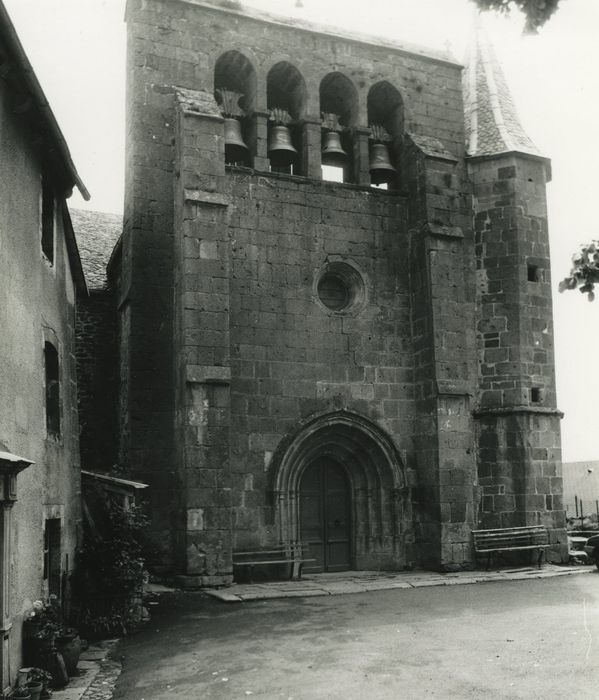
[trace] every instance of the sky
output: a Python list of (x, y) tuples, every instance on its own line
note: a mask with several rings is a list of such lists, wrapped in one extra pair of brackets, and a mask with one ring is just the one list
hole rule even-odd
[[(597, 177), (599, 108), (599, 2), (595, 0), (562, 0), (559, 10), (537, 36), (522, 35), (523, 19), (516, 14), (508, 18), (487, 14), (484, 22), (504, 69), (524, 127), (543, 155), (552, 158), (553, 180), (547, 187), (553, 282), (558, 408), (563, 411), (562, 438), (564, 461), (599, 460), (599, 413), (596, 409), (599, 392), (599, 300), (590, 304), (579, 292), (557, 293), (557, 283), (568, 273), (572, 254), (586, 241), (599, 236)], [(75, 193), (68, 204), (78, 207), (121, 214), (123, 206), (125, 118), (125, 47), (124, 0), (3, 0), (67, 141), (77, 168), (93, 199), (87, 204)], [(468, 0), (307, 0), (298, 9), (294, 0), (245, 0), (246, 5), (285, 15), (434, 48), (448, 48), (462, 61), (472, 28), (473, 7)]]

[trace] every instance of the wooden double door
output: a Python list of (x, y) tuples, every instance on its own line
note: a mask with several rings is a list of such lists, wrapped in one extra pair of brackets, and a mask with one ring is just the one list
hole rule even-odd
[(351, 503), (349, 481), (342, 467), (331, 459), (319, 459), (308, 466), (302, 476), (300, 484), (300, 528), (301, 540), (310, 545), (310, 557), (317, 560), (304, 566), (306, 572), (327, 572), (347, 570), (351, 568)]

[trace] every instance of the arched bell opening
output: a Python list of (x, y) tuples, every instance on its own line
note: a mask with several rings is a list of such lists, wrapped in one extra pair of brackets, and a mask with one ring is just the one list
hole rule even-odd
[(214, 87), (215, 97), (225, 121), (224, 125), (225, 143), (225, 159), (228, 164), (251, 166), (256, 150), (256, 137), (252, 118), (255, 108), (257, 85), (256, 72), (248, 58), (238, 51), (231, 50), (222, 54), (216, 61), (214, 73)]
[(372, 185), (396, 190), (398, 186), (398, 155), (404, 129), (404, 112), (403, 101), (400, 94), (396, 88), (386, 81), (382, 81), (373, 85), (369, 91), (367, 102), (368, 120), (370, 131), (370, 172)]
[(268, 131), (268, 155), (271, 171), (293, 174), (304, 174), (302, 127), (307, 94), (305, 82), (297, 68), (287, 61), (281, 61), (271, 68), (267, 77), (267, 105), (269, 114)]
[(356, 126), (358, 118), (358, 93), (352, 81), (340, 72), (333, 72), (324, 77), (320, 85), (320, 108), (322, 120), (322, 141), (321, 145), (322, 177), (327, 180), (346, 182), (355, 181), (354, 174), (354, 154), (352, 129)]
[[(273, 482), (275, 515), (280, 543), (308, 542), (316, 557), (315, 570), (368, 569), (398, 569), (406, 564), (404, 540), (406, 532), (411, 529), (411, 510), (400, 458), (391, 440), (376, 426), (362, 417), (346, 412), (338, 412), (318, 418), (302, 428), (289, 444), (279, 450), (273, 460)], [(348, 490), (342, 498), (344, 482)], [(347, 508), (347, 519), (342, 516)]]

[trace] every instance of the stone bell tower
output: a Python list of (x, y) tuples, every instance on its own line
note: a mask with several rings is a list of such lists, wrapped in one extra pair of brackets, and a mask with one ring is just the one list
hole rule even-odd
[(484, 32), (479, 26), (464, 77), (469, 175), (473, 184), (473, 202), (477, 265), (477, 345), (479, 357), (478, 397), (476, 412), (480, 487), (480, 522), (482, 527), (505, 527), (541, 524), (548, 528), (551, 542), (556, 545), (550, 556), (559, 560), (567, 546), (561, 475), (560, 413), (556, 407), (550, 260), (545, 186), (551, 177), (550, 160), (541, 156), (520, 125), (502, 70)]
[[(517, 296), (498, 302), (500, 292), (536, 295), (506, 237), (530, 242), (529, 264), (545, 275), (537, 210), (524, 212), (522, 201), (536, 204), (545, 182), (528, 180), (545, 172), (545, 160), (519, 153), (466, 153), (461, 66), (444, 54), (259, 13), (230, 2), (130, 0), (127, 9), (128, 41), (127, 178), (125, 231), (118, 261), (121, 350), (121, 459), (133, 475), (151, 484), (152, 529), (161, 546), (163, 564), (192, 586), (225, 583), (232, 577), (231, 551), (308, 542), (318, 570), (468, 567), (472, 562), (471, 529), (509, 506), (498, 497), (513, 495), (513, 517), (528, 523), (533, 503), (530, 478), (543, 493), (543, 519), (559, 507), (540, 472), (558, 471), (557, 459), (531, 449), (542, 421), (547, 421), (544, 440), (557, 439), (551, 368), (549, 310), (540, 302), (521, 308)], [(496, 264), (505, 271), (505, 289), (494, 290), (493, 241), (475, 242), (472, 212), (476, 205), (477, 236), (498, 217), (495, 186), (501, 188), (506, 250)], [(513, 469), (509, 486), (488, 473), (486, 440), (506, 442), (496, 461)], [(538, 389), (543, 405), (508, 398), (505, 371), (517, 390)], [(524, 374), (543, 358), (544, 382), (525, 387)], [(468, 109), (481, 128), (496, 122), (479, 104)], [(505, 363), (489, 355), (495, 341), (504, 349)], [(522, 213), (522, 233), (511, 222)]]

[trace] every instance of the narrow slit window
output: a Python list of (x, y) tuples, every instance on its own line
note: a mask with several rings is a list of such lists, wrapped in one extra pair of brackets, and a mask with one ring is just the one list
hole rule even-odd
[(528, 264), (527, 269), (527, 277), (529, 282), (536, 282), (540, 281), (540, 274), (539, 267), (535, 265)]
[(61, 518), (51, 518), (45, 520), (44, 536), (43, 569), (43, 577), (49, 595), (56, 595), (60, 600), (61, 596)]
[(59, 362), (58, 353), (55, 347), (50, 343), (46, 341), (44, 349), (45, 381), (46, 427), (49, 436), (56, 436), (60, 435), (60, 397), (59, 374)]
[(52, 265), (54, 262), (54, 237), (55, 209), (55, 198), (54, 191), (45, 174), (42, 178), (42, 194), (41, 217), (41, 242), (42, 252)]

